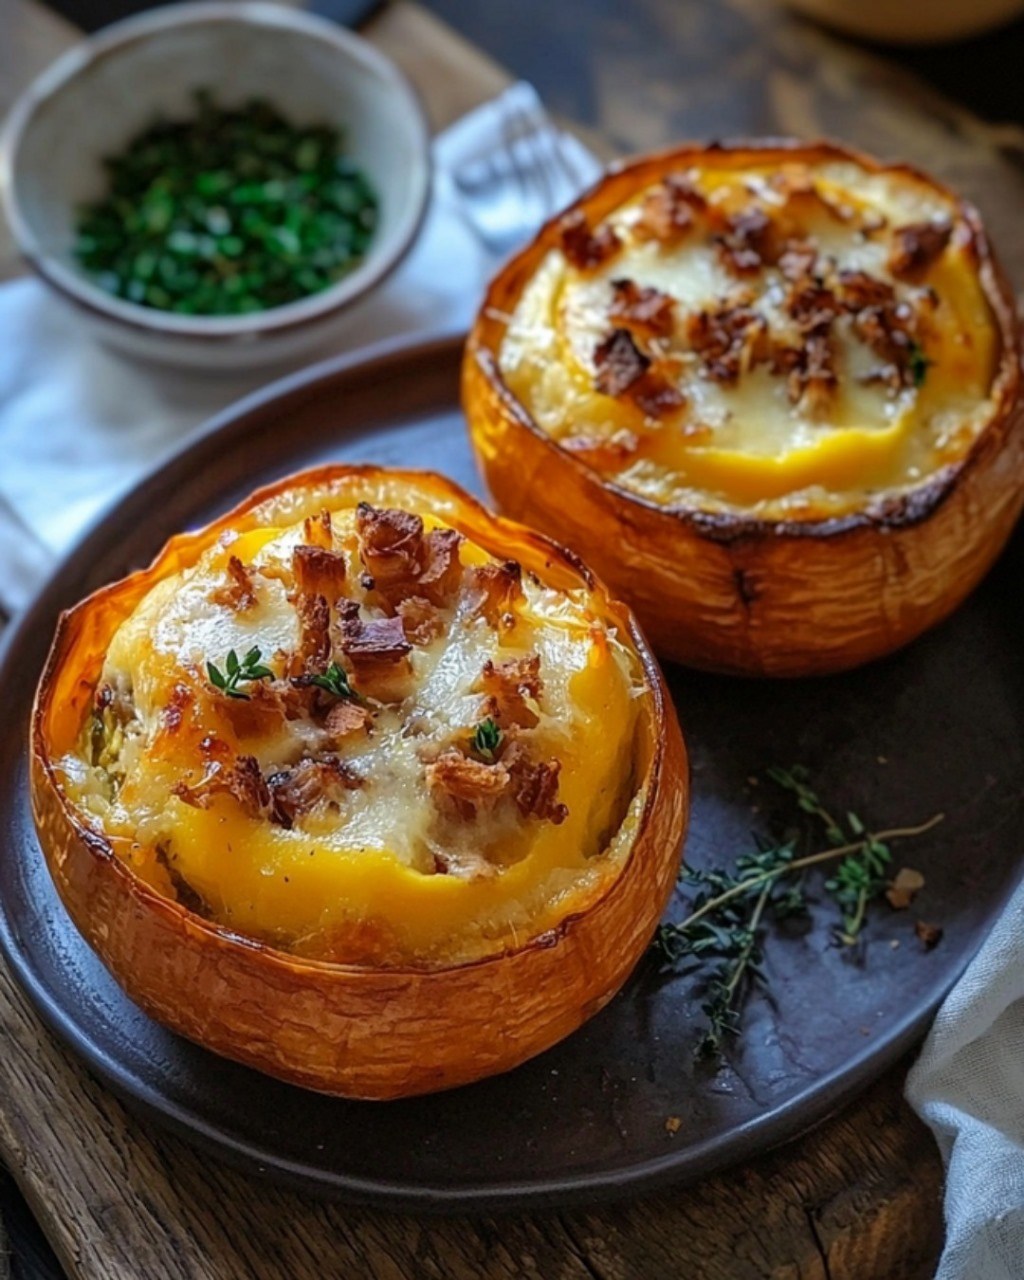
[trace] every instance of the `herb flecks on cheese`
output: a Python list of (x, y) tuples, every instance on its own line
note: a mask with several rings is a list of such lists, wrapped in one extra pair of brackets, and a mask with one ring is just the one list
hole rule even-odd
[(633, 793), (632, 757), (641, 674), (631, 650), (591, 612), (585, 592), (549, 588), (513, 560), (499, 560), (430, 515), (364, 505), (224, 537), (193, 565), (154, 586), (113, 637), (79, 752), (64, 761), (68, 789), (141, 875), (218, 923), (302, 953), (340, 960), (406, 963), (472, 958), (544, 931), (613, 875), (627, 842), (614, 836), (640, 801)]
[(499, 358), (503, 378), (540, 427), (589, 465), (652, 502), (715, 511), (741, 510), (762, 518), (819, 518), (869, 506), (875, 498), (912, 488), (965, 453), (987, 420), (997, 351), (996, 328), (977, 275), (970, 234), (953, 199), (907, 173), (870, 173), (848, 160), (737, 168), (726, 162), (667, 176), (591, 225), (580, 210), (564, 217), (557, 241), (525, 288), (507, 328)]

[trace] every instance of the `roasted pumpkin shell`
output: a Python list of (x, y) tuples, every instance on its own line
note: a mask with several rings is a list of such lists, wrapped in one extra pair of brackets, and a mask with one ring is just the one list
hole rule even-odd
[[(294, 1084), (350, 1097), (384, 1099), (444, 1089), (509, 1069), (562, 1039), (601, 1008), (620, 987), (648, 944), (674, 883), (688, 807), (687, 760), (678, 721), (660, 673), (633, 618), (573, 555), (531, 531), (492, 515), (446, 479), (432, 474), (328, 466), (265, 487), (207, 528), (172, 538), (150, 567), (97, 592), (62, 616), (36, 698), (32, 724), (31, 792), (39, 838), (57, 889), (73, 921), (131, 998), (155, 1019), (207, 1048)], [(78, 733), (88, 709), (111, 635), (156, 582), (196, 560), (223, 532), (253, 529), (268, 510), (293, 521), (327, 503), (399, 505), (408, 494), (495, 555), (514, 557), (552, 586), (587, 589), (598, 615), (613, 623), (639, 657), (645, 686), (636, 747), (636, 784), (645, 798), (616, 878), (602, 882), (586, 909), (524, 944), (470, 963), (434, 968), (374, 968), (305, 959), (254, 941), (200, 917), (141, 880), (115, 851), (110, 839), (73, 804), (62, 786), (54, 762)]]
[[(560, 214), (492, 280), (470, 335), (463, 365), (463, 402), (477, 459), (500, 511), (545, 531), (579, 552), (636, 612), (660, 656), (704, 669), (743, 675), (804, 676), (847, 670), (909, 643), (952, 612), (976, 586), (1002, 550), (1024, 503), (1024, 407), (1019, 330), (1013, 294), (993, 254), (977, 210), (959, 200), (979, 280), (994, 317), (999, 346), (990, 417), (963, 458), (866, 510), (818, 520), (759, 520), (732, 513), (658, 504), (627, 490), (557, 443), (533, 418), (503, 379), (498, 358), (509, 318), (544, 257), (559, 244)], [(615, 167), (574, 205), (594, 227), (611, 211), (667, 174), (719, 160), (726, 151), (732, 164), (781, 165), (796, 161), (848, 160), (873, 173), (907, 175), (943, 191), (939, 184), (907, 166), (889, 166), (834, 145), (774, 141), (725, 147), (684, 147)]]

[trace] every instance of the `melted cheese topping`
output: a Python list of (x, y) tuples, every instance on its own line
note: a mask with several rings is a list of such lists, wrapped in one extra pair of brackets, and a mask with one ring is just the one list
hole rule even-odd
[[(851, 162), (829, 162), (813, 169), (794, 164), (772, 170), (715, 168), (687, 171), (685, 180), (707, 204), (684, 233), (659, 239), (645, 225), (645, 202), (656, 188), (640, 192), (590, 231), (615, 233), (622, 245), (602, 261), (576, 267), (560, 249), (548, 252), (520, 297), (500, 348), (499, 367), (506, 382), (540, 427), (619, 484), (659, 504), (718, 511), (739, 511), (763, 518), (813, 518), (868, 507), (875, 494), (910, 489), (939, 468), (962, 457), (988, 419), (998, 342), (995, 323), (974, 267), (969, 234), (952, 199), (906, 175), (868, 173)], [(779, 267), (779, 248), (808, 245), (815, 258), (809, 277), (832, 289), (843, 272), (863, 272), (893, 290), (891, 313), (907, 338), (899, 371), (865, 338), (864, 316), (846, 307), (824, 327), (835, 386), (823, 398), (796, 394), (784, 366), (805, 340), (789, 307), (793, 282)], [(666, 412), (649, 412), (632, 397), (600, 392), (600, 346), (621, 322), (613, 316), (614, 280), (665, 293), (674, 302), (671, 333), (637, 338), (637, 346), (683, 402)], [(688, 335), (694, 317), (734, 305), (748, 308), (763, 322), (775, 353), (745, 351), (737, 378), (715, 378)], [(777, 245), (754, 270), (738, 270), (723, 246), (730, 216), (754, 210), (766, 216)], [(926, 224), (952, 228), (947, 243), (922, 272), (894, 274), (890, 263), (901, 229)]]
[[(102, 679), (119, 699), (120, 719), (99, 748), (87, 724), (78, 751), (61, 762), (68, 791), (143, 878), (227, 927), (303, 954), (353, 962), (426, 963), (477, 958), (541, 934), (593, 896), (621, 867), (643, 799), (632, 780), (635, 732), (643, 678), (635, 652), (591, 612), (585, 591), (561, 592), (525, 573), (522, 597), (501, 626), (480, 616), (469, 575), (473, 566), (495, 563), (481, 548), (465, 540), (460, 547), (462, 581), (439, 612), (440, 635), (417, 645), (384, 690), (365, 697), (370, 731), (348, 735), (331, 750), (358, 784), (299, 812), (290, 828), (246, 809), (233, 794), (218, 791), (199, 806), (183, 798), (182, 787), (200, 787), (204, 774), (203, 744), (213, 736), (231, 752), (254, 757), (269, 780), (323, 750), (323, 726), (314, 718), (254, 714), (255, 702), (228, 698), (211, 684), (207, 665), (258, 647), (280, 688), (300, 640), (291, 555), (305, 538), (302, 524), (249, 532), (209, 549), (195, 565), (157, 584), (112, 638)], [(524, 813), (508, 797), (469, 813), (453, 813), (427, 782), (428, 765), (446, 748), (473, 755), (473, 731), (487, 708), (476, 687), (485, 663), (538, 655), (542, 688), (531, 706), (539, 722), (521, 735), (535, 760), (560, 762), (557, 797), (568, 811), (562, 822)], [(353, 511), (332, 512), (332, 547), (347, 559), (346, 596), (358, 600), (365, 620), (386, 616), (361, 574), (360, 549)], [(243, 609), (222, 603), (232, 555), (247, 567), (256, 601)], [(443, 527), (427, 515), (427, 530)]]

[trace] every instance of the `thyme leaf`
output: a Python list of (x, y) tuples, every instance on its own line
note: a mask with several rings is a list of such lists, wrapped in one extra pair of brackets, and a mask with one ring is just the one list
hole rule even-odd
[(493, 762), (502, 736), (500, 728), (492, 717), (488, 717), (477, 725), (474, 731), (472, 742), (473, 749), (483, 758), (489, 762)]
[(250, 695), (239, 688), (239, 683), (273, 678), (274, 672), (260, 662), (261, 652), (259, 647), (253, 646), (240, 661), (234, 648), (226, 655), (223, 672), (212, 661), (207, 661), (207, 673), (211, 684), (229, 697), (248, 701)]
[(859, 937), (869, 904), (885, 890), (892, 857), (889, 841), (922, 835), (943, 820), (942, 813), (919, 825), (870, 832), (855, 813), (846, 813), (844, 823), (838, 822), (811, 785), (806, 768), (769, 769), (768, 776), (796, 799), (797, 808), (823, 830), (829, 847), (798, 856), (799, 833), (778, 841), (758, 838), (756, 851), (739, 855), (733, 868), (684, 868), (680, 880), (694, 889), (689, 913), (681, 922), (661, 923), (653, 943), (665, 970), (700, 973), (704, 992), (703, 1012), (707, 1021), (696, 1052), (702, 1056), (721, 1056), (726, 1041), (739, 1035), (741, 1002), (752, 981), (762, 979), (763, 940), (768, 925), (806, 915), (809, 906), (803, 873), (819, 864), (839, 862), (824, 888), (841, 910), (841, 923), (836, 930), (837, 942), (852, 946)]

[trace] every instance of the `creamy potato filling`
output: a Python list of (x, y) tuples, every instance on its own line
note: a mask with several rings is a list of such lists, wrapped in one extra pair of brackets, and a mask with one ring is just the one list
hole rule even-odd
[(636, 653), (591, 608), (586, 591), (556, 591), (511, 561), (501, 562), (429, 515), (363, 506), (223, 538), (193, 565), (153, 587), (111, 640), (93, 709), (76, 751), (61, 761), (66, 788), (140, 875), (211, 920), (304, 954), (351, 962), (404, 963), (473, 958), (543, 933), (596, 891), (620, 864), (642, 800), (634, 780), (636, 726), (643, 679)]
[(778, 518), (812, 518), (864, 507), (879, 495), (912, 488), (965, 453), (988, 419), (999, 338), (977, 274), (971, 235), (951, 198), (907, 174), (870, 174), (849, 161), (816, 164), (792, 163), (773, 168), (706, 167), (668, 175), (591, 226), (576, 212), (562, 221), (561, 246), (545, 255), (511, 315), (498, 358), (503, 378), (540, 427), (603, 474), (654, 502)]

